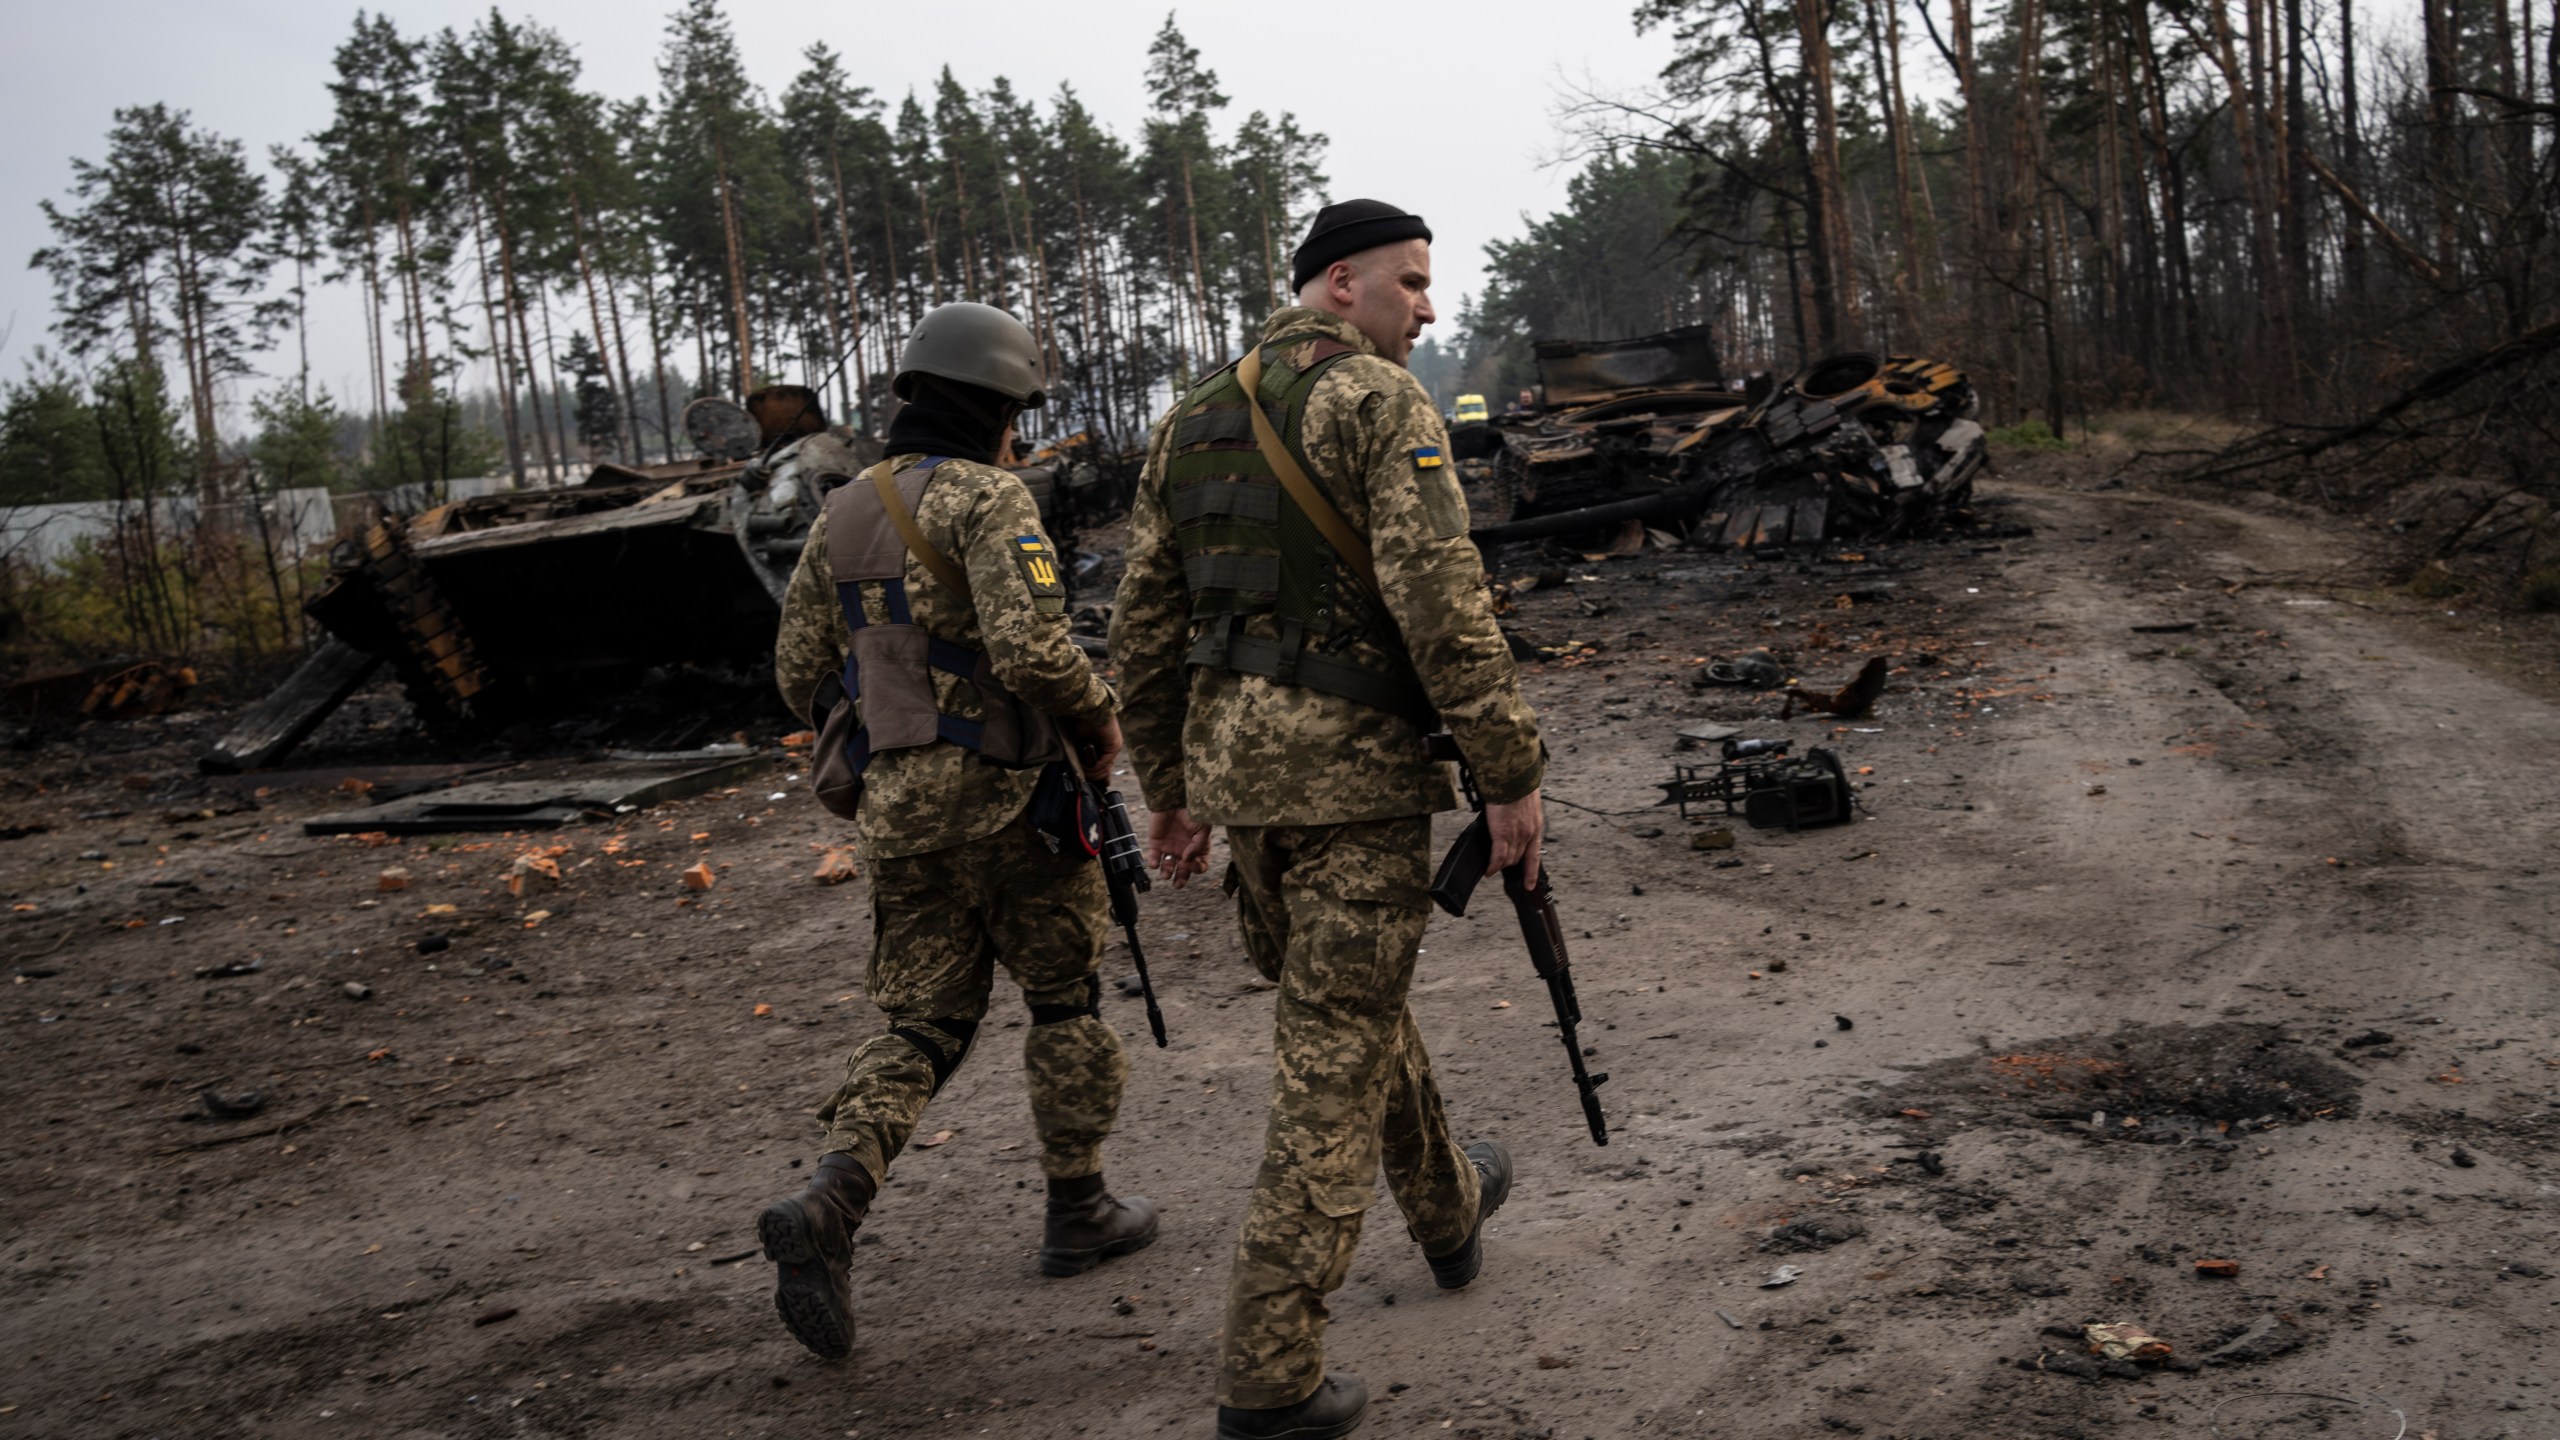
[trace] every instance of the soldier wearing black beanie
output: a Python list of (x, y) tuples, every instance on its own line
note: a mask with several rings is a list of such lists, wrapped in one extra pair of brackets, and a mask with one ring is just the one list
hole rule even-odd
[(1155, 427), (1132, 509), (1111, 630), (1132, 760), (1152, 812), (1146, 846), (1173, 885), (1206, 871), (1212, 825), (1223, 825), (1246, 954), (1277, 990), (1266, 1142), (1230, 1273), (1216, 1394), (1218, 1440), (1346, 1440), (1369, 1404), (1365, 1382), (1327, 1364), (1328, 1296), (1342, 1285), (1382, 1168), (1407, 1233), (1438, 1288), (1464, 1289), (1486, 1264), (1486, 1222), (1511, 1192), (1513, 1157), (1495, 1138), (1461, 1144), (1408, 1001), (1430, 913), (1430, 815), (1457, 805), (1446, 765), (1430, 761), (1424, 733), (1444, 727), (1472, 769), (1497, 867), (1541, 870), (1543, 745), (1491, 606), (1439, 410), (1405, 362), (1430, 323), (1430, 229), (1420, 217), (1367, 198), (1325, 206), (1292, 259), (1293, 300), (1269, 317), (1238, 360), (1192, 382)]
[(1375, 247), (1412, 239), (1433, 240), (1432, 232), (1422, 218), (1379, 200), (1357, 199), (1329, 204), (1319, 211), (1307, 236), (1293, 255), (1291, 293), (1299, 291), (1336, 261)]

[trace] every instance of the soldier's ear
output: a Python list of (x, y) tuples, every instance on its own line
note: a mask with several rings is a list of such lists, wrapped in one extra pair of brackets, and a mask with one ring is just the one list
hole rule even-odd
[(1348, 305), (1354, 300), (1358, 281), (1362, 272), (1352, 259), (1347, 258), (1331, 263), (1325, 273), (1326, 294), (1337, 303)]

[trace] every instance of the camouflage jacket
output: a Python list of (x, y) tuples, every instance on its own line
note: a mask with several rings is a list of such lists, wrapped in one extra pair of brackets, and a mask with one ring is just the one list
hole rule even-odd
[[(988, 653), (996, 679), (1028, 704), (1062, 719), (1092, 719), (1112, 712), (1114, 697), (1070, 638), (1064, 590), (1032, 497), (1017, 477), (991, 466), (955, 460), (936, 467), (917, 507), (916, 522), (927, 541), (966, 570), (975, 604), (949, 591), (909, 555), (904, 567), (913, 620), (933, 635)], [(923, 854), (992, 834), (1022, 813), (1039, 771), (1004, 769), (951, 742), (877, 753), (868, 766), (856, 824), (859, 846), (877, 859)], [(786, 592), (776, 648), (776, 679), (787, 706), (807, 720), (810, 697), (826, 675), (841, 671), (850, 641), (830, 571), (824, 513), (813, 525)], [(936, 669), (932, 675), (938, 705), (947, 712), (973, 717), (981, 710), (977, 691), (964, 679)], [(866, 598), (866, 615), (873, 624), (887, 621), (886, 609), (876, 593)], [(1044, 556), (1028, 557), (1016, 539), (1039, 535)], [(922, 457), (896, 455), (889, 462), (901, 468)]]
[[(1518, 691), (1516, 670), (1492, 613), (1480, 555), (1467, 537), (1466, 507), (1451, 467), (1419, 463), (1449, 453), (1445, 428), (1428, 394), (1406, 369), (1384, 360), (1358, 328), (1332, 314), (1293, 305), (1271, 316), (1258, 343), (1326, 336), (1362, 351), (1331, 366), (1309, 396), (1301, 435), (1313, 478), (1372, 550), (1386, 614), (1348, 566), (1339, 566), (1336, 592), (1351, 623), (1311, 646), (1379, 671), (1398, 664), (1382, 638), (1391, 624), (1424, 688), (1471, 764), (1489, 801), (1519, 800), (1541, 784), (1544, 758), (1535, 719)], [(1131, 517), (1126, 566), (1111, 628), (1111, 649), (1121, 677), (1123, 730), (1150, 809), (1189, 808), (1202, 822), (1243, 825), (1331, 824), (1430, 813), (1457, 803), (1446, 767), (1425, 760), (1421, 732), (1411, 721), (1331, 694), (1229, 671), (1184, 666), (1195, 625), (1163, 481), (1178, 407), (1156, 425)], [(1277, 640), (1278, 621), (1255, 615), (1244, 633)]]

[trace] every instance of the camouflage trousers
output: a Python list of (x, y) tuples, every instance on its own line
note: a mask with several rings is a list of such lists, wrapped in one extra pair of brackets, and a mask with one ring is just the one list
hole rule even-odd
[(1422, 1041), (1405, 1001), (1428, 916), (1429, 818), (1414, 817), (1310, 827), (1229, 827), (1228, 889), (1237, 895), (1247, 956), (1266, 978), (1278, 982), (1273, 1095), (1262, 1161), (1236, 1252), (1227, 1302), (1218, 1402), (1257, 1409), (1292, 1404), (1322, 1382), (1326, 1297), (1344, 1282), (1381, 1165), (1410, 1232), (1428, 1254), (1447, 1254), (1462, 1246), (1477, 1220), (1478, 1176), (1451, 1136)]
[(1117, 1032), (1099, 1018), (1096, 968), (1108, 920), (1107, 894), (1099, 863), (1053, 855), (1027, 824), (1015, 823), (990, 836), (916, 856), (877, 859), (869, 871), (875, 941), (865, 980), (869, 995), (891, 1026), (851, 1054), (843, 1084), (816, 1116), (829, 1127), (823, 1152), (850, 1154), (880, 1180), (919, 1122), (929, 1100), (960, 1066), (988, 1009), (995, 967), (1001, 963), (1032, 1009), (1022, 1055), (1044, 1173), (1067, 1180), (1100, 1173), (1102, 1145), (1117, 1116), (1128, 1070)]

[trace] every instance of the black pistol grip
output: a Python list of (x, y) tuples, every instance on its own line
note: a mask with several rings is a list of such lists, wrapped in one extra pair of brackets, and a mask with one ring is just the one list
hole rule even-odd
[(1453, 843), (1442, 859), (1431, 886), (1430, 895), (1436, 905), (1453, 917), (1463, 917), (1474, 890), (1484, 877), (1491, 859), (1492, 843), (1487, 821), (1480, 813)]

